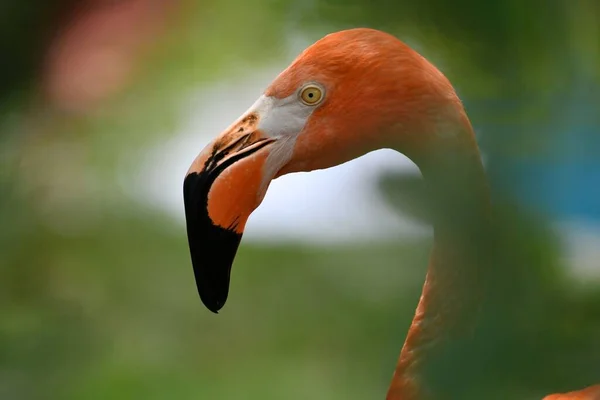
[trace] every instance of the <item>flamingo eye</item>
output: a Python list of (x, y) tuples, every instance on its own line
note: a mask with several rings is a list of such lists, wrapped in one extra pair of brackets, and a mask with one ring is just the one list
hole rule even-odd
[(300, 95), (301, 100), (304, 104), (314, 106), (321, 102), (323, 98), (323, 91), (320, 87), (311, 84), (306, 86), (301, 90)]

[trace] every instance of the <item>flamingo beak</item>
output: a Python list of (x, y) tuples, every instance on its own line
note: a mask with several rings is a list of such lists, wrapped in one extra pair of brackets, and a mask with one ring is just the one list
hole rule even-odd
[(224, 305), (228, 296), (231, 269), (248, 217), (261, 202), (273, 176), (265, 176), (265, 166), (271, 145), (275, 140), (257, 129), (258, 116), (250, 114), (237, 122), (206, 146), (193, 163), (185, 178), (183, 191), (188, 240), (197, 289), (204, 305), (216, 314)]

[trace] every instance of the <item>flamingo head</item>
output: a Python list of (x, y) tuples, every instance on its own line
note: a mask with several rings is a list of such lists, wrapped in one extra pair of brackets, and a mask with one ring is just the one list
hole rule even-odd
[(391, 35), (371, 29), (353, 29), (328, 35), (308, 48), (286, 69), (273, 82), (245, 113), (204, 148), (193, 162), (184, 180), (184, 198), (188, 239), (197, 287), (201, 298), (206, 307), (215, 313), (223, 307), (228, 295), (231, 269), (248, 217), (261, 203), (272, 179), (291, 172), (316, 170), (338, 165), (376, 149), (388, 147), (400, 150), (416, 162), (432, 149), (441, 147), (457, 137), (460, 120), (467, 119), (450, 83), (437, 69), (417, 53)]

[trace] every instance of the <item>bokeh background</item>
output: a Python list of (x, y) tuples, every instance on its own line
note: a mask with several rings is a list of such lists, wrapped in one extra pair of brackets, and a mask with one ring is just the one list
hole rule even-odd
[(397, 1), (379, 0), (77, 0), (3, 0), (0, 7), (0, 399), (382, 399), (420, 294), (431, 246), (431, 232), (417, 168), (404, 156), (383, 150), (330, 170), (288, 176), (275, 180), (262, 206), (251, 218), (234, 267), (229, 302), (219, 315), (210, 314), (199, 302), (192, 273), (183, 218), (182, 181), (189, 164), (204, 145), (250, 105), (272, 79), (304, 48), (330, 31), (366, 25), (393, 33), (426, 56), (448, 76), (464, 101), (480, 142), (500, 222), (503, 252), (490, 254), (490, 266), (502, 270), (507, 283), (503, 311), (493, 318), (498, 328), (476, 352), (465, 349), (465, 358), (485, 357), (488, 368), (461, 392), (461, 399), (537, 399), (550, 392), (573, 390), (600, 381), (600, 4), (597, 0)]

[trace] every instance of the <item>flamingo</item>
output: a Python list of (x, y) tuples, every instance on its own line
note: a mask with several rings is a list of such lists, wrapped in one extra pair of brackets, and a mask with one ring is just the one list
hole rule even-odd
[[(231, 269), (248, 217), (260, 205), (272, 180), (285, 174), (333, 167), (380, 148), (391, 148), (409, 157), (419, 168), (424, 178), (444, 207), (444, 213), (434, 220), (434, 245), (421, 297), (399, 357), (387, 394), (387, 400), (414, 400), (439, 397), (429, 386), (428, 369), (453, 342), (469, 336), (480, 302), (480, 289), (486, 276), (480, 256), (468, 254), (469, 242), (484, 236), (490, 212), (490, 201), (486, 177), (472, 127), (461, 102), (447, 78), (426, 59), (394, 36), (377, 30), (358, 28), (329, 34), (306, 49), (269, 86), (250, 108), (202, 150), (193, 162), (184, 180), (184, 199), (189, 247), (199, 296), (206, 307), (215, 314), (223, 307), (228, 297)], [(580, 392), (563, 395), (560, 399), (600, 399), (600, 385)], [(466, 217), (477, 222), (473, 224), (464, 224)]]

